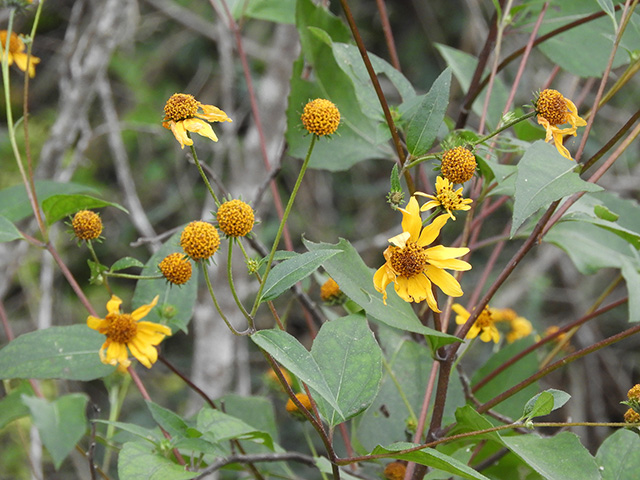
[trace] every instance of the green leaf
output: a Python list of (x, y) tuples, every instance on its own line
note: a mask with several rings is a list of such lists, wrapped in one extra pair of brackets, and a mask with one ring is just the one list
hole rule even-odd
[(87, 425), (85, 414), (85, 409), (88, 398), (85, 394), (69, 394), (50, 402), (44, 399), (23, 395), (22, 400), (29, 409), (34, 423), (37, 428), (43, 443), (51, 455), (55, 468), (59, 468), (63, 461), (72, 450), (85, 433)]
[(233, 439), (241, 439), (250, 440), (264, 445), (272, 451), (274, 450), (274, 445), (271, 436), (266, 432), (257, 430), (239, 419), (219, 411), (206, 406), (198, 412), (197, 421), (197, 428), (202, 434), (202, 438), (215, 444), (227, 441)]
[(137, 267), (140, 268), (144, 267), (144, 264), (135, 258), (131, 257), (123, 257), (115, 262), (108, 271), (115, 272), (133, 267)]
[(119, 209), (126, 213), (129, 213), (124, 207), (116, 203), (106, 201), (92, 196), (80, 194), (62, 194), (50, 196), (42, 202), (42, 206), (48, 225), (50, 225), (61, 219), (74, 214), (79, 210), (88, 209), (93, 209), (111, 206)]
[(571, 397), (569, 394), (560, 390), (553, 389), (549, 389), (536, 395), (528, 401), (524, 408), (523, 414), (521, 418), (529, 420), (532, 418), (546, 415), (557, 409), (562, 407)]
[(87, 381), (103, 377), (114, 371), (113, 366), (103, 364), (100, 360), (98, 352), (106, 338), (83, 323), (77, 325), (53, 327), (21, 335), (0, 350), (0, 379), (27, 378), (47, 379), (54, 378), (73, 380)]
[(313, 357), (296, 338), (285, 332), (277, 329), (269, 330), (259, 330), (250, 337), (254, 343), (267, 352), (278, 362), (328, 402), (336, 411), (338, 415), (344, 417), (338, 404), (337, 399), (328, 384), (323, 372), (318, 365)]
[(390, 179), (390, 186), (391, 184), (390, 190), (393, 191), (402, 191), (401, 183), (400, 181), (398, 169), (398, 165), (394, 164), (391, 174)]
[(341, 238), (338, 244), (316, 243), (303, 239), (305, 246), (311, 251), (331, 249), (340, 252), (323, 262), (323, 267), (338, 284), (343, 292), (366, 311), (367, 317), (395, 328), (425, 335), (429, 338), (434, 348), (460, 340), (455, 337), (424, 326), (416, 316), (410, 304), (404, 301), (393, 291), (388, 295), (386, 306), (382, 300), (382, 294), (375, 290), (373, 283), (373, 270), (366, 266), (359, 255), (347, 240)]
[(23, 238), (21, 234), (14, 224), (4, 216), (0, 216), (0, 242), (9, 242), (14, 240)]
[(21, 384), (5, 396), (0, 402), (0, 431), (9, 423), (16, 419), (29, 415), (29, 410), (23, 402), (22, 399), (22, 395), (26, 395), (33, 396), (33, 390), (30, 385), (27, 381), (19, 383)]
[[(170, 284), (165, 278), (153, 279), (147, 279), (137, 282), (132, 302), (134, 308), (150, 303), (157, 294), (160, 298), (160, 303), (150, 311), (144, 320), (168, 325), (174, 333), (178, 329), (187, 333), (197, 295), (198, 279), (198, 265), (192, 264), (192, 276), (186, 284), (178, 286)], [(155, 252), (143, 268), (141, 275), (150, 276), (159, 274), (158, 264), (168, 255), (177, 252), (182, 252), (179, 242), (182, 229), (179, 230)]]
[(612, 222), (618, 221), (619, 215), (612, 212), (606, 207), (602, 205), (594, 205), (594, 213), (598, 218)]
[(244, 1), (237, 2), (233, 12), (236, 19), (240, 19), (242, 16), (252, 18), (280, 23), (291, 24), (295, 24), (295, 16), (296, 0), (252, 0), (248, 2)]
[(447, 67), (434, 82), (431, 88), (422, 101), (418, 109), (411, 119), (407, 128), (406, 138), (407, 148), (410, 154), (414, 156), (419, 156), (425, 154), (431, 147), (437, 136), (439, 130), (444, 120), (449, 101), (449, 96), (451, 81), (451, 69)]
[(599, 5), (606, 14), (611, 18), (614, 32), (617, 29), (617, 22), (614, 8), (612, 0), (597, 0)]
[(512, 238), (523, 222), (541, 208), (546, 207), (555, 201), (575, 193), (584, 191), (593, 192), (603, 190), (600, 186), (583, 181), (575, 171), (576, 163), (567, 159), (558, 153), (555, 147), (542, 141), (537, 141), (527, 150), (518, 165), (518, 172), (516, 181), (514, 209), (510, 234)]
[(146, 401), (147, 406), (152, 416), (156, 423), (166, 430), (172, 437), (182, 436), (186, 437), (190, 436), (190, 428), (184, 420), (180, 416), (169, 410), (158, 405), (151, 401)]
[(338, 253), (338, 250), (321, 250), (297, 255), (276, 265), (271, 271), (268, 277), (259, 302), (269, 301), (275, 299), (294, 285), (314, 272), (327, 259)]
[(618, 429), (603, 442), (597, 452), (596, 456), (596, 460), (600, 467), (602, 480), (636, 480), (640, 469), (640, 436), (635, 432), (623, 429)]
[(537, 472), (549, 480), (600, 480), (601, 478), (596, 461), (583, 446), (575, 434), (568, 432), (562, 432), (552, 437), (542, 438), (535, 434), (512, 436), (501, 436), (505, 446), (529, 465)]
[[(13, 222), (17, 222), (32, 215), (34, 215), (24, 186), (20, 184), (1, 190), (0, 191), (0, 214)], [(59, 182), (48, 180), (39, 180), (35, 182), (38, 201), (42, 202), (53, 195), (61, 194), (86, 193), (97, 193), (96, 190), (88, 186), (74, 183)]]
[[(456, 424), (453, 429), (449, 432), (449, 436), (489, 429), (495, 426), (489, 422), (489, 421), (476, 411), (470, 405), (466, 405), (457, 409), (455, 414), (456, 420)], [(498, 432), (489, 432), (475, 435), (473, 438), (478, 440), (483, 439), (491, 440), (501, 444), (503, 443)]]
[[(432, 448), (425, 448), (425, 449), (403, 454), (393, 455), (397, 459), (411, 461), (417, 463), (452, 474), (460, 476), (467, 479), (478, 480), (488, 480), (488, 478), (456, 459)], [(416, 444), (403, 442), (399, 442), (384, 447), (380, 446), (376, 447), (371, 453), (372, 455), (395, 452), (408, 449), (417, 446)]]
[(186, 471), (184, 466), (177, 464), (160, 454), (155, 452), (150, 445), (137, 442), (128, 442), (123, 445), (118, 457), (118, 475), (120, 480), (184, 480), (194, 478), (200, 474), (197, 472)]
[(157, 445), (165, 439), (158, 427), (154, 430), (145, 428), (135, 424), (123, 422), (103, 420), (101, 419), (94, 419), (92, 422), (110, 425), (136, 436), (149, 442), (152, 444)]
[(382, 376), (382, 353), (364, 316), (360, 314), (354, 314), (324, 323), (313, 343), (311, 354), (326, 378), (327, 384), (334, 394), (343, 416), (340, 415), (326, 402), (318, 398), (318, 407), (330, 426), (334, 426), (360, 413), (370, 405), (378, 392)]

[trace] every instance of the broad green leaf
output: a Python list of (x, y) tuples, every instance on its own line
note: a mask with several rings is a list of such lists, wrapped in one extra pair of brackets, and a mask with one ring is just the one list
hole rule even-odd
[(264, 445), (273, 451), (274, 447), (273, 441), (270, 435), (266, 432), (260, 431), (249, 425), (237, 418), (206, 406), (198, 412), (197, 421), (197, 428), (202, 434), (202, 438), (213, 443), (219, 443), (234, 439), (242, 439), (254, 441)]
[(291, 24), (295, 23), (295, 16), (296, 0), (256, 0), (244, 1), (236, 2), (233, 14), (236, 19), (246, 17), (275, 22), (280, 23)]
[(219, 399), (220, 404), (223, 404), (225, 413), (239, 419), (258, 430), (266, 432), (276, 441), (278, 440), (278, 430), (275, 418), (274, 406), (268, 398), (261, 396), (245, 396), (233, 394), (228, 394)]
[(576, 163), (567, 159), (558, 153), (555, 147), (542, 141), (537, 141), (527, 150), (518, 165), (518, 170), (515, 188), (515, 198), (512, 224), (510, 234), (512, 238), (523, 222), (541, 208), (546, 207), (555, 201), (581, 191), (593, 192), (603, 190), (600, 186), (583, 181), (575, 171)]
[(167, 431), (172, 437), (181, 436), (187, 437), (190, 436), (190, 430), (193, 431), (181, 417), (175, 413), (167, 409), (162, 407), (151, 401), (146, 401), (147, 406), (152, 416), (156, 423)]
[(557, 409), (562, 407), (569, 399), (570, 395), (560, 390), (553, 389), (549, 389), (536, 395), (528, 401), (524, 408), (523, 414), (521, 418), (531, 419), (532, 418), (546, 415)]
[(614, 6), (612, 0), (597, 0), (599, 5), (606, 14), (611, 18), (612, 22), (613, 30), (616, 31), (618, 27), (617, 26), (617, 22), (615, 14)]
[(177, 464), (156, 451), (149, 445), (137, 442), (128, 442), (123, 445), (118, 456), (118, 475), (120, 480), (184, 480), (194, 478), (200, 474), (197, 472), (186, 471), (184, 466)]
[[(451, 436), (463, 433), (475, 432), (488, 429), (494, 426), (489, 421), (476, 411), (471, 405), (466, 405), (457, 409), (455, 414), (456, 424), (453, 429), (449, 432), (449, 436)], [(474, 436), (473, 439), (481, 439), (492, 440), (502, 445), (502, 441), (498, 432), (488, 432)]]
[(324, 262), (323, 267), (338, 284), (343, 292), (366, 311), (367, 317), (399, 329), (426, 335), (432, 343), (433, 349), (460, 340), (455, 337), (423, 326), (415, 314), (409, 303), (405, 302), (393, 291), (393, 287), (389, 286), (390, 291), (385, 306), (382, 300), (382, 294), (375, 290), (373, 283), (373, 270), (366, 266), (361, 258), (348, 241), (341, 238), (338, 244), (314, 243), (307, 240), (303, 240), (306, 247), (311, 251), (331, 249), (340, 252)]
[(85, 415), (85, 409), (88, 398), (86, 395), (77, 393), (63, 396), (51, 402), (44, 399), (23, 395), (22, 400), (29, 409), (34, 423), (37, 428), (43, 443), (51, 455), (55, 467), (57, 470), (69, 453), (74, 449), (76, 444), (85, 434), (87, 423)]
[(268, 277), (259, 302), (269, 301), (275, 299), (294, 285), (314, 272), (327, 259), (338, 253), (338, 250), (324, 250), (320, 251), (309, 252), (295, 256), (276, 265), (271, 271)]
[(595, 461), (599, 464), (602, 477), (602, 480), (636, 480), (640, 469), (640, 436), (635, 432), (624, 429), (618, 429), (603, 442), (597, 452)]
[[(17, 185), (1, 190), (0, 191), (0, 214), (12, 222), (17, 222), (34, 214), (33, 213), (24, 185)], [(38, 180), (35, 182), (36, 188), (36, 194), (40, 203), (53, 195), (62, 194), (87, 193), (97, 194), (98, 192), (91, 187), (84, 185), (73, 183), (58, 182), (49, 180)]]
[(156, 445), (166, 438), (161, 433), (159, 427), (154, 430), (145, 428), (135, 424), (123, 422), (103, 420), (104, 419), (94, 419), (93, 422), (102, 424), (111, 425), (119, 429), (129, 433)]
[(42, 202), (42, 206), (48, 225), (50, 225), (61, 219), (74, 214), (79, 210), (88, 209), (93, 209), (111, 206), (119, 209), (126, 213), (129, 213), (124, 207), (116, 203), (106, 201), (92, 196), (80, 194), (61, 194), (51, 196)]
[(439, 130), (443, 122), (449, 102), (449, 96), (451, 81), (451, 69), (447, 67), (434, 82), (431, 88), (422, 101), (418, 109), (409, 122), (407, 129), (406, 136), (407, 149), (412, 156), (419, 156), (425, 154), (431, 147), (437, 136)]
[(515, 184), (517, 176), (517, 165), (502, 165), (486, 158), (480, 157), (477, 156), (478, 164), (484, 176), (488, 175), (484, 172), (488, 170), (490, 176), (496, 181), (497, 185), (496, 187), (489, 191), (488, 195), (501, 195), (514, 196), (515, 192)]
[[(178, 286), (170, 284), (165, 278), (137, 281), (132, 303), (134, 308), (150, 303), (157, 294), (160, 298), (159, 302), (143, 320), (169, 325), (173, 332), (179, 329), (186, 333), (188, 332), (188, 325), (191, 319), (197, 295), (198, 279), (198, 265), (192, 263), (192, 276), (186, 284)], [(168, 239), (162, 246), (148, 261), (142, 270), (141, 275), (159, 275), (158, 265), (169, 253), (182, 252), (179, 242), (181, 230)]]
[(364, 316), (360, 314), (354, 314), (324, 323), (313, 343), (311, 353), (325, 377), (329, 387), (334, 394), (343, 416), (338, 415), (327, 402), (317, 399), (318, 407), (329, 424), (334, 426), (360, 413), (370, 405), (378, 392), (382, 375), (382, 353)]
[(595, 460), (580, 442), (575, 434), (568, 432), (562, 432), (552, 437), (541, 438), (536, 433), (514, 436), (501, 436), (505, 446), (533, 468), (537, 472), (549, 480), (600, 480), (601, 477)]
[[(437, 450), (432, 448), (425, 448), (425, 449), (407, 453), (399, 454), (393, 457), (397, 459), (411, 461), (453, 474), (461, 476), (463, 478), (475, 480), (489, 480), (485, 476), (460, 461)], [(417, 446), (416, 444), (403, 442), (399, 442), (386, 446), (378, 446), (370, 453), (373, 455), (385, 453), (390, 453), (408, 449)]]
[(23, 238), (21, 234), (12, 222), (5, 217), (0, 215), (0, 242), (9, 242), (14, 240)]
[(85, 323), (76, 325), (52, 327), (21, 335), (0, 350), (0, 379), (27, 378), (47, 379), (54, 378), (73, 380), (87, 381), (103, 377), (114, 371), (113, 366), (103, 364), (100, 360), (98, 352), (105, 340), (105, 336), (89, 328)]
[(271, 355), (274, 359), (327, 401), (336, 411), (338, 415), (344, 417), (334, 393), (329, 386), (323, 372), (312, 356), (299, 341), (289, 334), (280, 330), (275, 329), (271, 330), (261, 330), (251, 335), (251, 339), (261, 348)]
[(640, 295), (636, 295), (640, 290), (640, 262), (637, 260), (630, 260), (624, 259), (622, 262), (621, 272), (626, 282), (628, 294), (628, 302), (629, 322), (640, 322)]
[(30, 385), (30, 384), (26, 382), (21, 382), (19, 386), (13, 390), (0, 400), (0, 431), (8, 424), (14, 420), (29, 415), (29, 410), (23, 402), (22, 399), (22, 395), (33, 396), (33, 390)]
[[(325, 457), (315, 457), (316, 466), (320, 472), (327, 474), (327, 478), (331, 478), (331, 474), (333, 473), (332, 466), (331, 462)], [(341, 470), (340, 475), (341, 480), (361, 480), (361, 477), (356, 477), (350, 474), (343, 470)]]
[(129, 268), (134, 267), (140, 268), (144, 267), (144, 264), (135, 258), (131, 257), (123, 257), (115, 262), (110, 269), (111, 272), (115, 272)]

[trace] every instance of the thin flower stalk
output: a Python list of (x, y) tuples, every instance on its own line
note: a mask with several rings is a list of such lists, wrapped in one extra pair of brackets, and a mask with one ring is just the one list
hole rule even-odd
[(203, 273), (208, 290), (214, 304), (220, 316), (223, 320), (232, 333), (237, 336), (243, 336), (248, 335), (251, 333), (250, 329), (241, 332), (235, 329), (226, 316), (223, 312), (218, 302), (212, 286), (210, 278), (208, 272), (207, 266), (205, 262), (199, 262), (202, 266)]
[[(207, 188), (217, 207), (219, 207), (220, 203), (201, 165), (196, 152), (195, 148), (192, 143), (190, 146), (194, 161), (199, 172)], [(187, 131), (187, 135), (190, 139), (190, 135)]]
[(242, 313), (246, 319), (248, 323), (248, 328), (250, 332), (254, 332), (255, 330), (254, 322), (252, 316), (248, 313), (238, 296), (233, 279), (232, 266), (232, 253), (234, 241), (231, 238), (228, 243), (227, 273), (228, 280), (231, 292), (236, 303), (239, 309)]

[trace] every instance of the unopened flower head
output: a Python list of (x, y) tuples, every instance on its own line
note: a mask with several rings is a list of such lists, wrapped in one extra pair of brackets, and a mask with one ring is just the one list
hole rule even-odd
[(340, 123), (340, 113), (336, 105), (329, 100), (318, 98), (307, 103), (301, 116), (301, 120), (305, 129), (310, 133), (320, 136), (331, 135), (336, 131)]
[(89, 210), (79, 210), (74, 216), (72, 220), (72, 225), (73, 231), (76, 237), (81, 240), (93, 240), (99, 238), (103, 229), (103, 225), (100, 216), (96, 213)]
[(461, 146), (445, 151), (442, 157), (441, 172), (443, 177), (447, 179), (453, 184), (460, 184), (464, 183), (472, 178), (475, 172), (477, 166), (476, 159), (473, 153), (465, 147)]
[(640, 414), (637, 413), (634, 409), (630, 408), (625, 412), (624, 417), (624, 419), (626, 423), (640, 423)]
[(335, 304), (340, 303), (345, 297), (338, 284), (333, 278), (329, 278), (321, 287), (320, 292), (320, 296), (323, 301), (328, 303)]
[(246, 236), (253, 228), (255, 219), (253, 210), (250, 205), (238, 199), (224, 202), (219, 208), (217, 212), (217, 220), (220, 230), (229, 237), (237, 237)]
[(431, 224), (422, 228), (422, 220), (420, 216), (420, 208), (415, 197), (411, 197), (406, 209), (398, 209), (403, 213), (402, 233), (389, 239), (390, 246), (383, 252), (386, 263), (375, 272), (373, 281), (375, 289), (383, 294), (383, 301), (386, 305), (386, 287), (393, 282), (396, 293), (405, 301), (418, 303), (426, 300), (430, 308), (436, 312), (440, 311), (432, 291), (432, 281), (447, 295), (457, 297), (462, 296), (463, 292), (457, 280), (445, 270), (465, 271), (471, 269), (471, 264), (456, 258), (468, 254), (469, 248), (453, 248), (440, 245), (427, 248), (439, 235), (442, 228), (450, 217), (446, 213), (435, 218)]
[[(286, 406), (286, 411), (300, 419), (305, 419), (304, 415), (300, 412), (298, 406), (294, 403), (292, 399), (288, 399)], [(295, 396), (302, 405), (306, 410), (311, 411), (312, 407), (309, 397), (304, 393), (297, 393)]]
[(209, 259), (218, 250), (220, 243), (219, 235), (217, 229), (210, 223), (202, 221), (195, 221), (188, 224), (184, 229), (181, 235), (180, 244), (186, 254), (194, 260)]
[(183, 149), (185, 145), (193, 145), (193, 141), (188, 137), (187, 132), (197, 133), (210, 139), (215, 142), (219, 141), (211, 126), (208, 122), (232, 122), (225, 112), (215, 106), (202, 104), (189, 94), (176, 93), (169, 98), (164, 107), (165, 117), (162, 124), (165, 128), (170, 129)]
[(184, 254), (176, 252), (166, 256), (159, 264), (158, 266), (162, 274), (168, 282), (177, 285), (183, 285), (191, 278), (192, 272), (192, 266), (191, 262)]
[[(30, 60), (26, 52), (26, 46), (21, 37), (14, 32), (12, 32), (9, 38), (8, 59), (8, 65), (10, 66), (15, 62), (17, 67), (24, 72), (28, 72), (30, 78), (35, 77), (35, 68), (36, 64), (40, 63), (40, 59), (32, 55)], [(7, 41), (7, 36), (8, 32), (5, 29), (0, 32), (0, 55), (2, 55)]]
[(421, 211), (426, 211), (436, 207), (440, 207), (447, 212), (451, 219), (456, 220), (452, 212), (457, 210), (466, 211), (470, 209), (470, 205), (474, 200), (463, 198), (462, 192), (463, 188), (461, 187), (456, 190), (453, 189), (453, 184), (446, 178), (438, 176), (436, 182), (436, 195), (430, 195), (420, 192), (414, 193), (432, 199), (421, 207)]
[(403, 480), (405, 476), (406, 470), (406, 466), (403, 462), (395, 461), (388, 464), (385, 468), (383, 473), (386, 480)]
[[(500, 334), (491, 315), (491, 310), (486, 305), (468, 332), (465, 338), (472, 339), (480, 335), (480, 339), (484, 342), (494, 341), (494, 343), (498, 343), (500, 339)], [(455, 304), (451, 307), (457, 315), (456, 318), (456, 324), (463, 325), (468, 321), (470, 314), (461, 304)]]
[[(556, 90), (550, 89), (544, 89), (538, 96), (535, 105), (538, 123), (544, 127), (546, 131), (546, 136), (545, 141), (549, 142), (553, 141), (559, 153), (568, 159), (572, 159), (568, 150), (563, 144), (563, 138), (566, 134), (576, 136), (577, 127), (586, 125), (586, 121), (579, 116), (575, 104)], [(557, 127), (565, 124), (570, 124), (570, 127), (564, 128)]]
[(113, 295), (106, 305), (108, 313), (104, 319), (91, 316), (87, 318), (87, 325), (107, 337), (99, 352), (100, 358), (103, 363), (119, 366), (125, 368), (131, 364), (128, 351), (146, 367), (151, 368), (152, 364), (156, 362), (158, 354), (155, 346), (161, 343), (165, 336), (171, 335), (171, 329), (164, 325), (146, 321), (141, 321), (157, 303), (158, 297), (154, 298), (150, 304), (142, 306), (130, 313), (120, 313), (121, 299)]

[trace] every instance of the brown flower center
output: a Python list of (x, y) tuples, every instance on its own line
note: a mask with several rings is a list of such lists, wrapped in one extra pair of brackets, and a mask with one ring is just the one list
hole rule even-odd
[(477, 164), (475, 157), (471, 151), (463, 147), (456, 147), (445, 152), (442, 157), (441, 174), (453, 184), (461, 184), (471, 179), (476, 169)]
[(396, 247), (391, 256), (390, 261), (392, 268), (400, 275), (410, 278), (423, 272), (427, 265), (427, 256), (423, 248), (413, 242), (408, 244), (404, 247)]
[(480, 314), (476, 320), (475, 325), (480, 328), (484, 328), (489, 327), (493, 324), (493, 320), (489, 309), (486, 305), (483, 310)]
[(165, 120), (181, 121), (195, 116), (200, 105), (200, 104), (192, 95), (186, 94), (177, 94), (172, 95), (166, 103), (164, 108), (165, 116)]
[(137, 324), (130, 314), (107, 314), (106, 319), (109, 323), (106, 334), (109, 339), (113, 342), (125, 344), (131, 341), (136, 336), (137, 330)]
[(536, 103), (536, 109), (537, 113), (548, 121), (550, 125), (561, 125), (567, 122), (567, 104), (563, 95), (558, 91), (551, 89), (546, 89), (541, 92)]
[(443, 188), (437, 193), (436, 197), (444, 209), (448, 211), (456, 210), (461, 206), (462, 194), (454, 192), (452, 187), (453, 186), (449, 185)]
[(306, 104), (301, 118), (304, 128), (311, 133), (320, 136), (333, 134), (337, 129), (340, 123), (340, 113), (337, 107), (329, 100), (318, 98)]
[(217, 211), (217, 220), (220, 228), (224, 233), (230, 237), (238, 237), (247, 235), (252, 230), (255, 220), (252, 208), (246, 203), (240, 200), (232, 200), (222, 204)]

